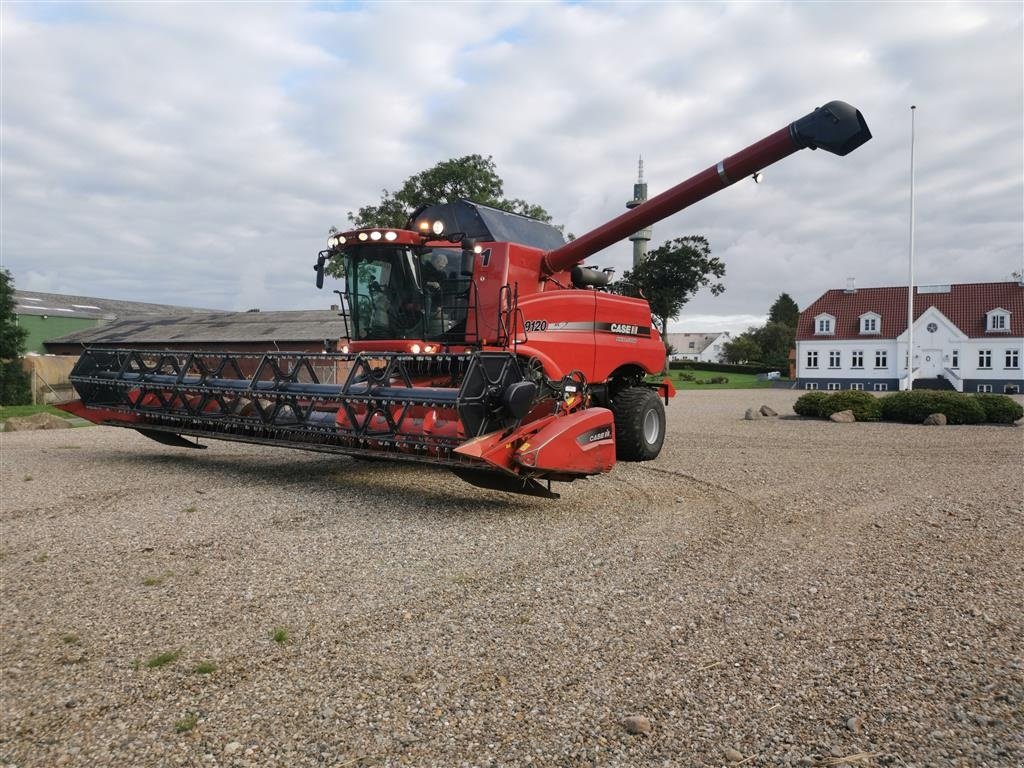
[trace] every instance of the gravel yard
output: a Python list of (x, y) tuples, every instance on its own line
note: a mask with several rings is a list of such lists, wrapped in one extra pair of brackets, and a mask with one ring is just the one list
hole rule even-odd
[[(558, 487), (559, 502), (473, 489), (444, 471), (212, 441), (205, 452), (165, 447), (124, 429), (98, 428), (3, 434), (2, 441), (0, 764), (23, 766), (368, 766), (1019, 765), (1024, 764), (1024, 427), (932, 427), (777, 419), (743, 421), (744, 409), (766, 403), (787, 415), (798, 391), (683, 392), (669, 407), (669, 437), (657, 462), (618, 465), (610, 476)], [(622, 724), (629, 715), (648, 719), (651, 733), (631, 734)]]

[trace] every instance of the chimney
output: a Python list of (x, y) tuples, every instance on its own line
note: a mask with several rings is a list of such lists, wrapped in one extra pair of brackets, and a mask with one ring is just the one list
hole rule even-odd
[(849, 294), (856, 294), (855, 277), (847, 277), (847, 286), (844, 290), (844, 293)]

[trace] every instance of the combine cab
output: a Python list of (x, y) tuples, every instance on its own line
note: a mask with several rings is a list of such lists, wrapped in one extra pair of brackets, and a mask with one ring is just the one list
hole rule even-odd
[(617, 460), (649, 460), (659, 455), (665, 435), (665, 405), (674, 392), (669, 383), (649, 385), (646, 377), (661, 371), (666, 353), (646, 300), (611, 281), (611, 272), (582, 266), (587, 257), (803, 148), (821, 148), (843, 156), (871, 138), (860, 112), (842, 102), (834, 101), (568, 244), (549, 224), (466, 201), (425, 206), (415, 212), (404, 229), (374, 228), (333, 234), (315, 263), (317, 287), (322, 289), (327, 262), (337, 263), (344, 275), (343, 312), (348, 333), (336, 354), (253, 354), (88, 349), (70, 375), (81, 399), (64, 408), (99, 424), (127, 427), (169, 445), (199, 448), (199, 436), (361, 456), (442, 464), (476, 485), (551, 497), (550, 481), (568, 481), (609, 471)]

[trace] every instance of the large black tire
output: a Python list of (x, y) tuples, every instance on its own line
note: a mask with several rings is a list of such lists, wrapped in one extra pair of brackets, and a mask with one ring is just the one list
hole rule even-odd
[(612, 409), (614, 416), (616, 448), (617, 459), (627, 461), (645, 461), (655, 459), (659, 454), (665, 438), (666, 419), (664, 406), (656, 391), (645, 387), (627, 387), (617, 393), (612, 402)]

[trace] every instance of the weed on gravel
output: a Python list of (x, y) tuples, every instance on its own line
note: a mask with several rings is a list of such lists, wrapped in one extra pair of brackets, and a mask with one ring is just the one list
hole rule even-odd
[(174, 662), (180, 657), (181, 651), (178, 650), (161, 653), (148, 659), (145, 664), (149, 668), (158, 668)]
[(194, 673), (204, 675), (211, 674), (217, 670), (217, 666), (215, 663), (206, 661), (207, 662), (199, 662), (194, 669)]
[(289, 642), (290, 637), (288, 629), (283, 627), (274, 628), (272, 635), (272, 639), (277, 643), (282, 645)]
[(175, 723), (175, 732), (180, 734), (191, 731), (198, 724), (198, 715), (194, 714), (189, 714)]

